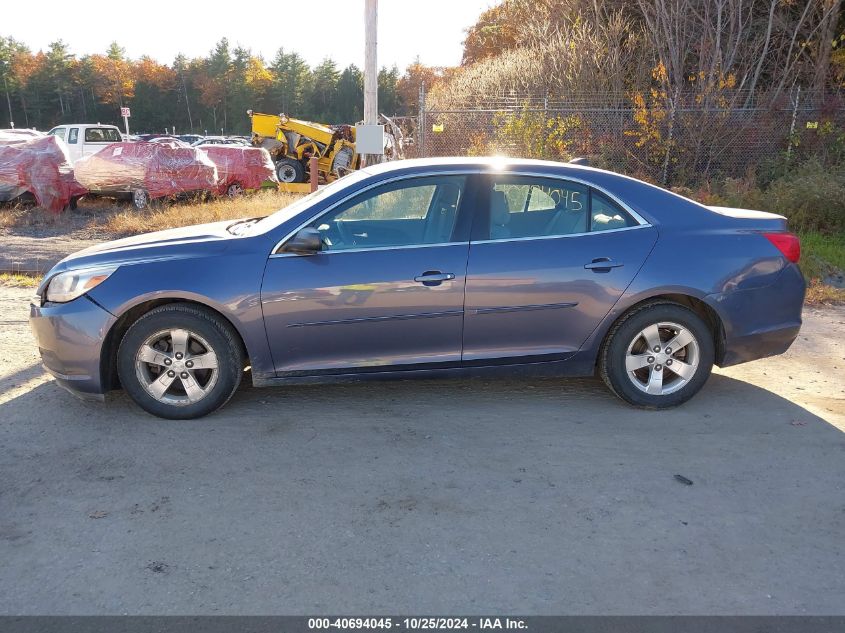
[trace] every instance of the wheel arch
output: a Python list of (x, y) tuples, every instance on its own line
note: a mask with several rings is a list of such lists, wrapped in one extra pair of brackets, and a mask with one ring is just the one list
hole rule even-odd
[(235, 322), (224, 313), (212, 306), (197, 300), (180, 297), (161, 297), (143, 301), (128, 308), (120, 314), (105, 336), (100, 356), (100, 367), (101, 383), (103, 391), (109, 391), (120, 387), (117, 369), (117, 356), (120, 343), (130, 327), (143, 316), (152, 310), (163, 305), (178, 303), (198, 307), (210, 311), (230, 325), (236, 334), (241, 346), (246, 363), (250, 364), (250, 354), (245, 342), (244, 336)]
[[(597, 349), (601, 351), (607, 343), (610, 333), (614, 331), (614, 326), (632, 312), (640, 309), (646, 305), (664, 302), (678, 304), (691, 310), (703, 319), (708, 326), (712, 334), (715, 351), (715, 365), (721, 365), (725, 355), (726, 339), (724, 323), (721, 316), (714, 308), (701, 298), (682, 292), (665, 292), (640, 299), (629, 305), (616, 316), (607, 326), (601, 338), (601, 342)], [(596, 355), (596, 365), (598, 365), (600, 353)]]

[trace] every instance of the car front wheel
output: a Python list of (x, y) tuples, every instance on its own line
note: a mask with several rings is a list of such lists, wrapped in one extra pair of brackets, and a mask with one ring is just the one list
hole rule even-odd
[(118, 372), (122, 386), (133, 400), (146, 411), (159, 417), (170, 419), (190, 419), (207, 415), (224, 405), (236, 391), (241, 379), (244, 363), (242, 348), (237, 335), (226, 321), (211, 311), (189, 304), (168, 304), (150, 311), (133, 324), (124, 336), (118, 351)]
[(666, 408), (679, 405), (693, 397), (703, 386), (711, 373), (715, 354), (713, 335), (707, 323), (696, 313), (680, 304), (665, 302), (654, 302), (633, 310), (616, 323), (609, 334), (599, 359), (599, 373), (607, 385), (617, 396), (634, 405), (652, 408)]

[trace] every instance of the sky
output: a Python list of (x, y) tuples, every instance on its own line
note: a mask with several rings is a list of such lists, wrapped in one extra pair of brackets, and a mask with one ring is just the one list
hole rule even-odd
[[(364, 42), (364, 0), (280, 0), (265, 2), (224, 2), (220, 0), (144, 0), (140, 2), (123, 2), (112, 0), (31, 0), (4, 3), (0, 15), (0, 36), (11, 36), (34, 50), (46, 49), (51, 42), (61, 38), (77, 56), (93, 53), (104, 53), (112, 41), (117, 41), (132, 59), (146, 54), (163, 63), (171, 63), (178, 52), (190, 57), (206, 56), (219, 39), (227, 36), (232, 47), (239, 44), (270, 61), (279, 47), (300, 53), (312, 67), (329, 56), (342, 68), (351, 63), (363, 68)], [(493, 0), (381, 0), (379, 4), (378, 63), (380, 67), (397, 65), (401, 71), (418, 56), (422, 63), (433, 66), (452, 66), (460, 64), (465, 31)]]

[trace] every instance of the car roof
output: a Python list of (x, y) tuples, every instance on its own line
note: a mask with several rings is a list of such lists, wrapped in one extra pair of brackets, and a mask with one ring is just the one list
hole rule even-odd
[(363, 170), (370, 174), (386, 174), (394, 171), (451, 168), (479, 169), (493, 171), (530, 170), (561, 173), (562, 170), (585, 173), (599, 173), (621, 175), (612, 172), (577, 164), (546, 160), (494, 156), (492, 157), (438, 157), (410, 159), (381, 163), (367, 167)]
[(686, 215), (690, 220), (704, 212), (708, 214), (714, 213), (699, 203), (657, 186), (623, 174), (578, 164), (542, 160), (493, 156), (495, 157), (439, 157), (412, 159), (376, 164), (360, 170), (371, 176), (388, 176), (393, 173), (412, 175), (416, 172), (461, 170), (509, 173), (520, 171), (561, 178), (569, 178), (587, 183), (621, 202), (624, 207), (650, 222), (671, 217), (675, 224)]
[(101, 123), (93, 124), (66, 123), (64, 124), (60, 124), (50, 129), (66, 128), (70, 127), (83, 128), (117, 128), (117, 126), (110, 124), (99, 124)]

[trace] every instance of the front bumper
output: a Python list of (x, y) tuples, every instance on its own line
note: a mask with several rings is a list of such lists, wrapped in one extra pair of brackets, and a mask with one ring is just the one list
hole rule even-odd
[(105, 391), (101, 369), (101, 353), (106, 335), (116, 318), (85, 295), (70, 302), (62, 304), (30, 305), (30, 325), (38, 346), (45, 369), (54, 376), (58, 384), (75, 394), (85, 398), (102, 399)]
[(723, 358), (718, 364), (725, 367), (784, 353), (797, 338), (802, 321), (801, 316), (806, 286), (802, 273), (796, 265), (790, 264), (783, 270), (774, 283), (763, 287), (708, 295), (707, 302), (720, 314), (725, 329)]

